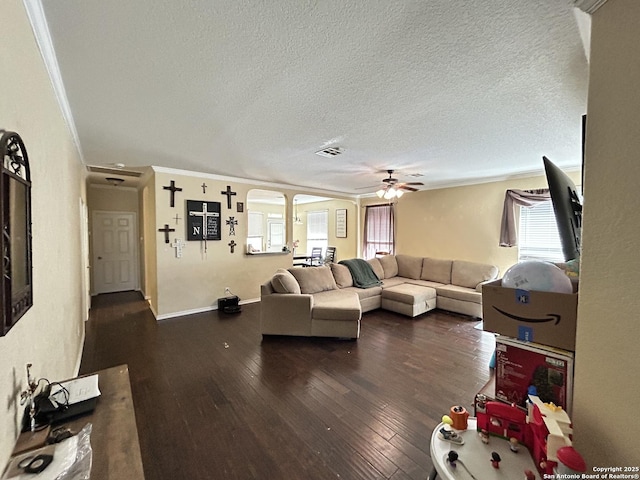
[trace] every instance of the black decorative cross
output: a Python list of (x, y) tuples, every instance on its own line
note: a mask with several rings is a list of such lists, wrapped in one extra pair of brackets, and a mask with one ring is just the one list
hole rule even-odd
[(220, 193), (227, 196), (227, 205), (230, 210), (232, 205), (231, 202), (231, 196), (235, 196), (236, 194), (236, 192), (231, 191), (231, 187), (227, 185), (226, 190), (227, 191), (221, 191)]
[(182, 188), (175, 187), (175, 183), (172, 179), (169, 186), (163, 186), (163, 189), (172, 191), (171, 192), (170, 204), (170, 208), (175, 206), (175, 192), (178, 191), (182, 191)]
[(230, 226), (229, 235), (234, 235), (235, 237), (235, 225), (239, 224), (238, 223), (238, 221), (232, 216), (231, 215), (227, 221), (226, 219), (226, 224)]
[(164, 232), (165, 236), (165, 243), (170, 243), (169, 234), (170, 232), (174, 232), (176, 230), (168, 227), (170, 226), (167, 224), (165, 224), (163, 229), (158, 229), (159, 232)]
[(207, 186), (203, 181), (203, 184), (201, 186), (203, 190), (203, 194), (207, 192), (206, 191)]
[(234, 240), (230, 240), (232, 241), (228, 243), (228, 246), (230, 246), (230, 251), (233, 255), (234, 251), (234, 247), (237, 245)]

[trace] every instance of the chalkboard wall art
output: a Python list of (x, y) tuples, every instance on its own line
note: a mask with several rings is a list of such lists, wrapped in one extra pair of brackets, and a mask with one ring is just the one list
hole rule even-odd
[(208, 240), (221, 240), (220, 215), (220, 202), (213, 202), (197, 200), (187, 200), (187, 241)]

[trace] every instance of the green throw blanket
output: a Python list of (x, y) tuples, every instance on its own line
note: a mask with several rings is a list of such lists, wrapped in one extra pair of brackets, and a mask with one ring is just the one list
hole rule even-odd
[(361, 288), (368, 288), (381, 285), (382, 283), (373, 270), (369, 263), (362, 259), (341, 260), (338, 264), (342, 264), (348, 267), (352, 275), (354, 286)]

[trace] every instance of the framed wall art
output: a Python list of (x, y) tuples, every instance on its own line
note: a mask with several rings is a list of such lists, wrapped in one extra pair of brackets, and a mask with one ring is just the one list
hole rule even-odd
[(336, 209), (336, 238), (347, 238), (347, 209)]

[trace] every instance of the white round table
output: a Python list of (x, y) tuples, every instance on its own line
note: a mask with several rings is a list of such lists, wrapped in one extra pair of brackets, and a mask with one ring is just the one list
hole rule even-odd
[[(430, 451), (434, 469), (428, 478), (432, 480), (438, 478), (445, 480), (473, 480), (474, 476), (478, 480), (516, 480), (525, 479), (524, 470), (530, 470), (535, 474), (537, 479), (541, 478), (528, 450), (524, 445), (520, 445), (517, 454), (511, 451), (508, 440), (491, 435), (488, 445), (482, 442), (476, 429), (477, 425), (475, 417), (469, 417), (468, 422), (468, 429), (463, 431), (456, 431), (464, 440), (464, 445), (458, 445), (441, 439), (438, 435), (439, 430), (445, 426), (442, 422), (433, 430), (430, 446)], [(458, 464), (454, 467), (447, 461), (448, 453), (452, 450), (458, 453)], [(499, 465), (499, 470), (493, 467), (491, 461), (491, 452), (497, 452), (502, 460)]]

